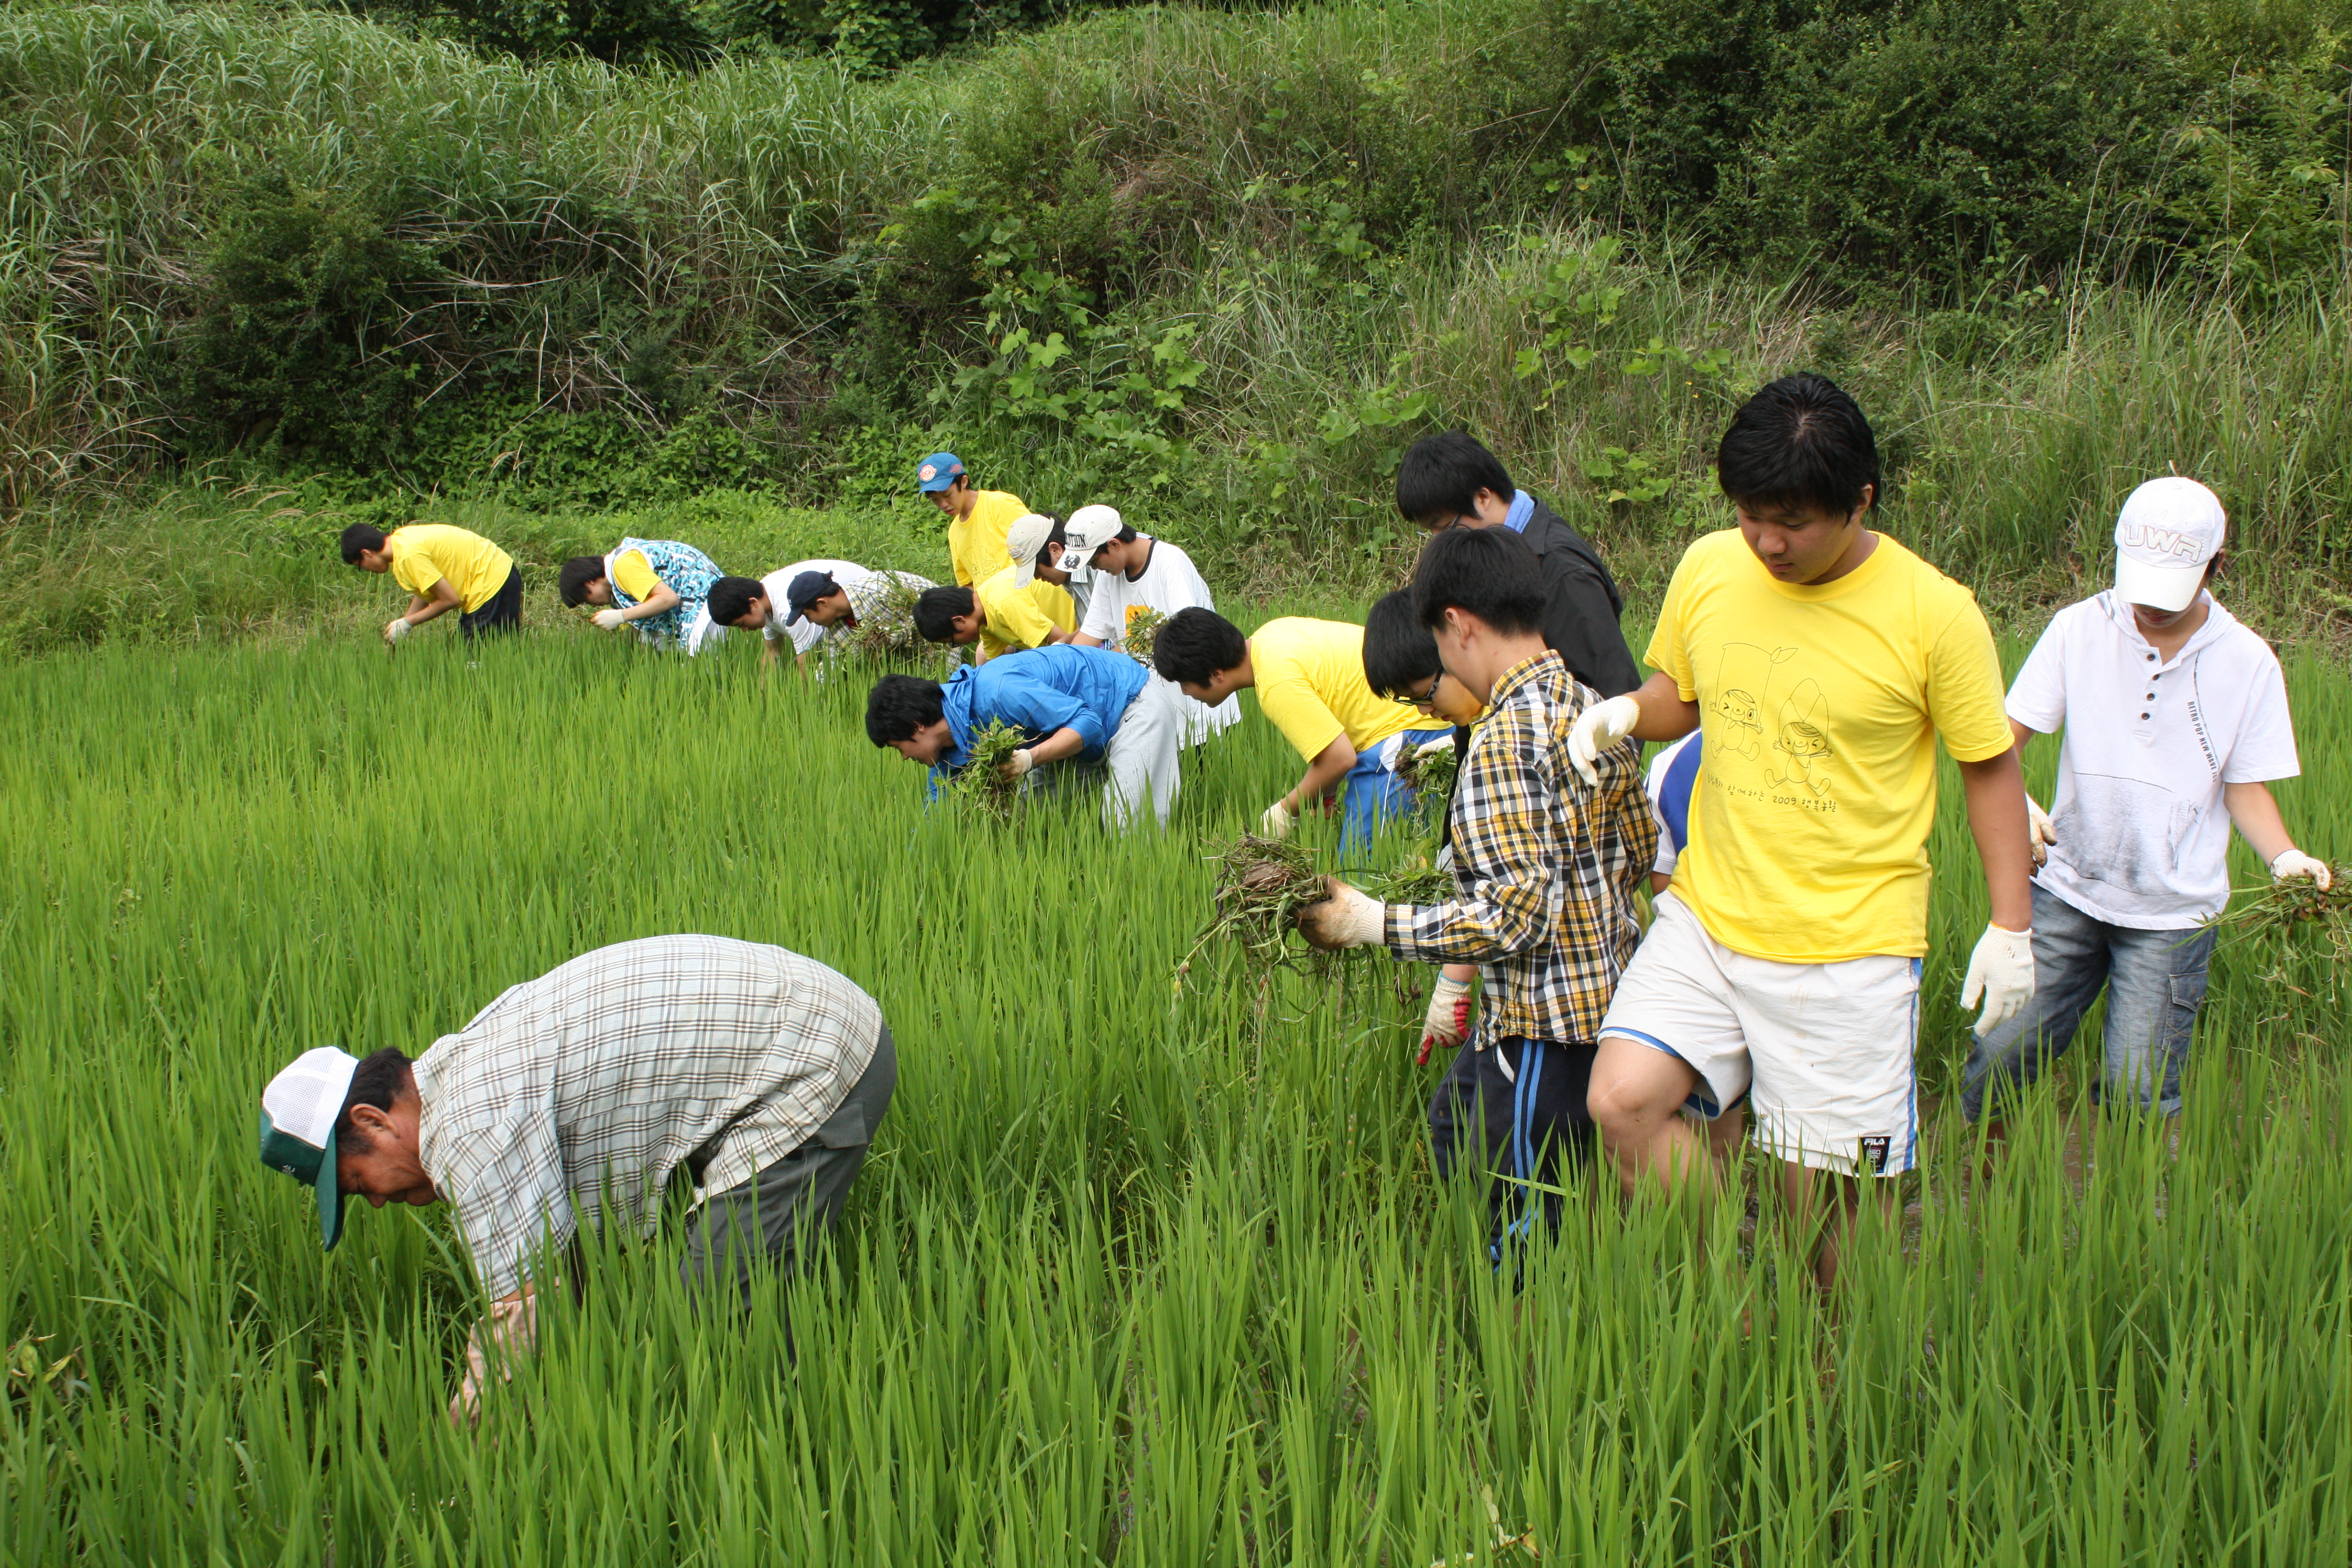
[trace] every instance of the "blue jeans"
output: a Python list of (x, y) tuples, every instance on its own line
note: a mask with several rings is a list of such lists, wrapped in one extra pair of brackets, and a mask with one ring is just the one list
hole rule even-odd
[[(1415, 795), (1393, 771), (1374, 760), (1380, 747), (1371, 754), (1361, 754), (1341, 781), (1340, 804), (1343, 814), (1340, 841), (1342, 850), (1365, 847), (1381, 822), (1411, 813)], [(1431, 730), (1404, 731), (1399, 739), (1399, 752), (1454, 733), (1451, 726)]]
[(2095, 1103), (2113, 1100), (2175, 1115), (2181, 1106), (2179, 1080), (2207, 985), (2209, 959), (2217, 935), (2213, 928), (2147, 931), (2111, 925), (2081, 911), (2036, 885), (2032, 890), (2035, 995), (2012, 1019), (1976, 1040), (1963, 1075), (1962, 1107), (1971, 1122), (1990, 1110), (1999, 1116), (2003, 1098), (2033, 1079), (2071, 1045), (2081, 1020), (2105, 983), (2108, 994), (2102, 1082), (2094, 1089)]

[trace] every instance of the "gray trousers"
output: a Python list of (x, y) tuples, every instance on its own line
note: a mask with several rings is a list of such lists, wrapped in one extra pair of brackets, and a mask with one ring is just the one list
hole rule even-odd
[(797, 1271), (806, 1237), (824, 1232), (837, 1214), (892, 1097), (898, 1072), (891, 1031), (884, 1025), (866, 1068), (836, 1110), (800, 1145), (738, 1186), (709, 1197), (689, 1218), (680, 1277), (698, 1299), (731, 1282), (742, 1305), (751, 1306), (755, 1271), (771, 1266), (779, 1279)]

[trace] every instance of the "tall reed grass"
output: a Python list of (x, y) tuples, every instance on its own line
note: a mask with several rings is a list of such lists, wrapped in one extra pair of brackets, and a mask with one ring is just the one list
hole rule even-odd
[[(2261, 942), (2221, 949), (2176, 1152), (2162, 1129), (2113, 1124), (2085, 1156), (2067, 1077), (2033, 1100), (1999, 1177), (1970, 1190), (1972, 1144), (1941, 1114), (1902, 1232), (1874, 1236), (1838, 1298), (1818, 1300), (1771, 1212), (1683, 1214), (1588, 1191), (1517, 1289), (1487, 1267), (1475, 1194), (1432, 1182), (1419, 1118), (1432, 1076), (1410, 1066), (1419, 1012), (1373, 959), (1332, 994), (1306, 981), (1173, 995), (1165, 982), (1208, 897), (1200, 837), (1239, 830), (1296, 769), (1256, 716), (1195, 764), (1170, 833), (1108, 840), (1085, 810), (1003, 831), (922, 809), (917, 772), (862, 740), (857, 681), (760, 683), (740, 647), (690, 664), (545, 627), (477, 654), (427, 634), (388, 660), (372, 645), (108, 650), (23, 667), (1, 688), (0, 1125), (0, 1332), (13, 1347), (0, 1438), (0, 1552), (12, 1561), (443, 1563), (1432, 1562), (2311, 1563), (2347, 1540), (2352, 1289), (2342, 979), (2314, 955)], [(782, 942), (840, 967), (880, 998), (900, 1041), (901, 1089), (866, 1171), (819, 1267), (740, 1321), (695, 1319), (675, 1287), (675, 1237), (585, 1247), (583, 1302), (551, 1312), (545, 1352), (468, 1438), (441, 1415), (473, 1292), (444, 1215), (366, 1211), (323, 1259), (300, 1194), (253, 1159), (254, 1096), (277, 1065), (313, 1043), (420, 1047), (502, 988), (600, 942), (681, 929)], [(2310, 849), (2341, 860), (2352, 697), (2340, 672), (2301, 659), (2290, 669), (2306, 773), (2282, 799)], [(1948, 779), (1926, 1018), (1930, 1088), (1945, 1083), (1964, 1041), (1956, 971), (1981, 910)]]

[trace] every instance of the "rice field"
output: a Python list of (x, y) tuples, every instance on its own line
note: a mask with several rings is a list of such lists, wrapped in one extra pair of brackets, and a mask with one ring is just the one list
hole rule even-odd
[[(688, 664), (545, 629), (468, 661), (453, 637), (272, 648), (117, 649), (11, 668), (0, 694), (0, 1284), (8, 1386), (0, 1429), (0, 1557), (13, 1563), (2307, 1563), (2343, 1560), (2352, 1533), (2352, 1100), (2342, 979), (2321, 943), (2254, 937), (2223, 945), (2178, 1136), (2119, 1122), (2085, 1148), (2071, 1075), (2036, 1100), (1995, 1180), (1963, 1181), (1975, 1152), (1944, 1109), (1904, 1219), (1824, 1301), (1770, 1212), (1622, 1207), (1599, 1191), (1516, 1278), (1489, 1268), (1475, 1193), (1437, 1186), (1423, 1148), (1414, 973), (1373, 957), (1316, 977), (1169, 984), (1208, 906), (1203, 840), (1241, 832), (1297, 769), (1255, 716), (1192, 771), (1171, 833), (1108, 839), (1087, 803), (1002, 826), (922, 807), (919, 773), (862, 737), (863, 680), (760, 683), (750, 649)], [(782, 943), (839, 967), (880, 998), (899, 1042), (899, 1093), (824, 1263), (741, 1322), (695, 1318), (675, 1284), (675, 1237), (585, 1247), (578, 1303), (550, 1304), (544, 1349), (469, 1436), (444, 1422), (472, 1292), (445, 1212), (362, 1211), (328, 1258), (299, 1192), (255, 1161), (255, 1104), (268, 1073), (311, 1044), (419, 1048), (505, 987), (599, 943), (687, 929)], [(2352, 693), (2340, 669), (2291, 664), (2306, 777), (2279, 793), (2305, 848), (2346, 859)], [(1928, 1088), (1948, 1083), (1965, 1047), (1954, 994), (1981, 895), (1948, 787), (1926, 1026)]]

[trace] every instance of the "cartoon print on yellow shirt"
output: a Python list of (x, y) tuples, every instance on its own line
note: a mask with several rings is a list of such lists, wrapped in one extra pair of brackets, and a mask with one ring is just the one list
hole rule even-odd
[(1794, 647), (1765, 648), (1756, 645), (1735, 643), (1724, 646), (1709, 723), (1709, 749), (1732, 752), (1758, 762), (1764, 758), (1763, 716), (1773, 668), (1795, 654)]
[(1826, 732), (1829, 722), (1827, 697), (1813, 679), (1806, 679), (1780, 707), (1774, 751), (1786, 760), (1767, 777), (1773, 785), (1801, 784), (1817, 796), (1827, 795), (1832, 784), (1827, 771), (1815, 772), (1818, 763), (1832, 754)]

